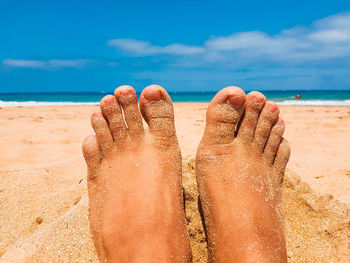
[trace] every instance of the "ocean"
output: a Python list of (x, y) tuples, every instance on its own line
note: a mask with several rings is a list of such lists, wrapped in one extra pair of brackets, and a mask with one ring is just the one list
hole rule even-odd
[[(105, 93), (99, 92), (101, 93), (6, 93), (0, 94), (0, 107), (23, 106), (38, 106), (61, 105), (95, 105), (103, 96), (112, 93)], [(281, 105), (302, 105), (325, 106), (350, 106), (350, 90), (340, 90), (342, 91), (327, 90), (297, 91), (299, 90), (277, 91), (273, 91), (261, 91), (264, 93), (268, 100), (272, 100)], [(216, 93), (217, 92), (169, 92), (173, 102), (209, 102)], [(301, 99), (295, 99), (296, 94), (301, 94)], [(250, 91), (246, 91), (247, 94)]]

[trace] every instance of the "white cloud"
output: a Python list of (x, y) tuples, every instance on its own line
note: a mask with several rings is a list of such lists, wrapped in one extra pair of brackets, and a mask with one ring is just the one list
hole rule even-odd
[(70, 60), (63, 60), (54, 59), (47, 61), (47, 62), (50, 67), (59, 68), (68, 67), (79, 68), (87, 64), (89, 61), (84, 59)]
[(328, 29), (324, 30), (320, 30), (316, 32), (309, 34), (309, 38), (316, 41), (327, 43), (339, 43), (343, 42), (348, 41), (350, 40), (350, 30), (345, 31), (347, 30), (331, 29)]
[(167, 54), (184, 55), (193, 54), (197, 54), (201, 53), (205, 50), (201, 47), (178, 44), (177, 43), (165, 46), (157, 46), (145, 41), (141, 41), (132, 39), (115, 39), (107, 41), (107, 45), (116, 47), (116, 48), (139, 55), (148, 55)]
[(259, 61), (286, 62), (299, 63), (332, 59), (342, 58), (350, 56), (350, 12), (347, 12), (327, 17), (319, 20), (307, 27), (302, 27), (298, 26), (293, 28), (284, 30), (277, 34), (273, 35), (258, 31), (240, 32), (231, 35), (218, 37), (211, 37), (200, 46), (190, 46), (176, 43), (164, 46), (157, 46), (145, 41), (140, 41), (132, 39), (116, 39), (108, 41), (108, 45), (116, 47), (121, 50), (138, 55), (147, 56), (163, 54), (184, 55), (182, 59), (194, 61), (199, 63), (208, 62), (216, 63), (221, 62), (237, 63), (241, 64)]
[(2, 64), (9, 67), (26, 68), (33, 68), (48, 69), (71, 68), (78, 68), (82, 67), (87, 64), (89, 60), (82, 59), (72, 60), (68, 60), (54, 59), (43, 61), (45, 60), (33, 60), (13, 59), (3, 59)]
[(11, 59), (5, 59), (2, 61), (3, 65), (4, 65), (12, 67), (33, 68), (41, 68), (45, 66), (45, 63), (41, 61), (29, 60)]

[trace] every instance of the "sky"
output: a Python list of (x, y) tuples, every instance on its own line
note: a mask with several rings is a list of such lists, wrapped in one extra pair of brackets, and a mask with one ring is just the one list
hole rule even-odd
[(64, 1), (31, 1), (1, 0), (0, 17), (0, 92), (108, 92), (120, 85), (129, 84), (140, 90), (151, 84), (158, 84), (173, 92), (206, 91), (215, 91), (231, 84), (247, 90), (340, 90), (350, 89), (350, 0), (317, 0), (227, 1), (103, 1)]

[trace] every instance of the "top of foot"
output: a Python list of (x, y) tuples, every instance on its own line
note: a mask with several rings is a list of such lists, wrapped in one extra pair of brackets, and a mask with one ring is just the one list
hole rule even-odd
[(196, 161), (196, 173), (208, 236), (210, 260), (220, 262), (286, 262), (286, 256), (285, 243), (281, 218), (281, 184), (290, 152), (287, 141), (282, 138), (284, 130), (284, 122), (279, 116), (279, 108), (274, 102), (266, 102), (264, 95), (258, 92), (252, 92), (247, 95), (238, 87), (228, 87), (217, 93), (209, 105), (207, 113), (207, 122), (204, 134), (198, 149)]
[[(95, 244), (100, 260), (104, 262), (188, 262), (191, 254), (186, 228), (183, 206), (181, 178), (181, 156), (175, 131), (173, 105), (167, 92), (161, 86), (153, 85), (144, 89), (140, 96), (140, 102), (138, 107), (136, 92), (131, 86), (122, 86), (116, 89), (114, 95), (107, 95), (100, 101), (100, 110), (91, 115), (91, 123), (96, 135), (87, 137), (83, 144), (83, 151), (88, 167), (88, 182), (90, 213), (90, 223)], [(146, 121), (149, 129), (144, 130), (142, 118)]]

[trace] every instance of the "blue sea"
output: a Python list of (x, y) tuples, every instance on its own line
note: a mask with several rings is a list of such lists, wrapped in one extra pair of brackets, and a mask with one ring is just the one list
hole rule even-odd
[[(95, 105), (104, 95), (112, 93), (11, 93), (1, 94), (0, 92), (0, 107), (21, 106), (37, 106), (60, 105)], [(276, 102), (281, 105), (291, 105), (340, 106), (350, 106), (350, 90), (343, 90), (339, 91), (329, 90), (315, 90), (309, 91), (290, 90), (286, 91), (262, 91), (268, 99)], [(173, 102), (209, 102), (215, 94), (217, 92), (169, 92)], [(295, 99), (296, 94), (301, 94), (301, 99)]]

